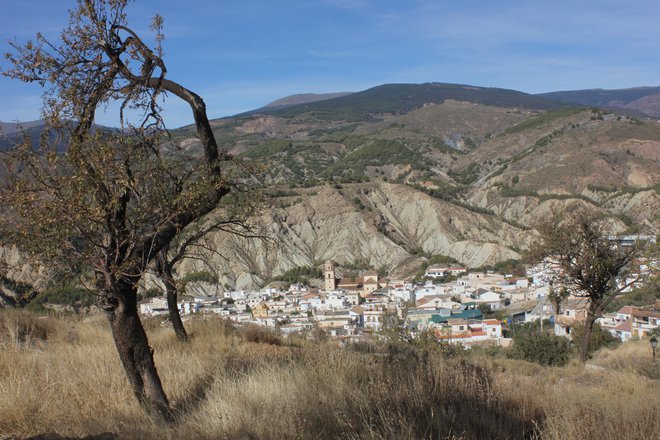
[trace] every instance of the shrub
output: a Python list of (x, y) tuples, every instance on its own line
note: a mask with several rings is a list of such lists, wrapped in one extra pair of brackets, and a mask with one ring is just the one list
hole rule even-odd
[(47, 289), (40, 293), (30, 302), (29, 307), (34, 310), (39, 310), (43, 305), (47, 304), (70, 305), (68, 306), (79, 307), (79, 306), (86, 307), (91, 306), (95, 300), (95, 295), (90, 290), (75, 286), (61, 286)]
[(513, 337), (514, 346), (508, 354), (512, 357), (549, 366), (562, 366), (567, 363), (572, 353), (572, 345), (569, 339), (544, 332), (540, 332), (539, 324), (529, 323), (515, 326)]
[(20, 345), (26, 343), (30, 344), (36, 341), (46, 341), (54, 330), (53, 322), (48, 317), (44, 317), (22, 310), (0, 310), (0, 344)]
[(192, 272), (188, 273), (183, 277), (179, 280), (184, 283), (193, 282), (198, 282), (217, 283), (218, 281), (217, 276), (207, 271), (200, 271), (196, 272)]
[(307, 283), (311, 279), (323, 279), (323, 274), (320, 269), (308, 266), (299, 266), (291, 269), (282, 274), (272, 278), (272, 281), (281, 281), (286, 282), (291, 284), (296, 283)]
[[(594, 352), (604, 347), (610, 348), (614, 348), (619, 345), (621, 341), (610, 333), (610, 332), (602, 330), (601, 326), (597, 323), (594, 324), (589, 338), (588, 357), (592, 356)], [(576, 352), (579, 351), (580, 342), (584, 331), (584, 325), (577, 325), (573, 327), (572, 332), (571, 332), (573, 336), (571, 341)]]
[(246, 342), (260, 343), (277, 346), (282, 345), (282, 340), (280, 336), (267, 328), (252, 324), (241, 327), (239, 331), (241, 335)]

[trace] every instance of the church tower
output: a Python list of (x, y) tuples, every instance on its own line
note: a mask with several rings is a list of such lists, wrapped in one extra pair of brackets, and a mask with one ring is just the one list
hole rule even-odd
[(329, 260), (325, 262), (324, 269), (325, 287), (325, 291), (328, 292), (335, 290), (336, 279), (335, 278), (335, 272), (332, 261)]

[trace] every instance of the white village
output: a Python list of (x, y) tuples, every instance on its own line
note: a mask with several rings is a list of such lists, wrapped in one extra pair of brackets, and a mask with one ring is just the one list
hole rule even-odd
[[(559, 304), (550, 297), (551, 290), (561, 288), (551, 282), (559, 270), (558, 264), (546, 263), (529, 268), (525, 277), (478, 271), (470, 271), (460, 265), (431, 265), (425, 270), (423, 282), (401, 279), (384, 279), (375, 271), (366, 271), (359, 277), (338, 277), (333, 262), (324, 263), (324, 288), (313, 288), (299, 283), (290, 285), (288, 289), (265, 288), (257, 291), (224, 291), (216, 284), (198, 281), (187, 284), (185, 298), (179, 301), (178, 307), (184, 321), (195, 315), (214, 315), (241, 325), (254, 325), (266, 327), (283, 335), (309, 334), (320, 331), (342, 344), (353, 343), (381, 335), (384, 328), (395, 323), (413, 337), (420, 332), (430, 331), (438, 342), (459, 345), (467, 349), (473, 346), (508, 346), (511, 342), (510, 334), (505, 337), (506, 330), (518, 323), (535, 322), (542, 326), (545, 319), (554, 327), (555, 335), (570, 338), (572, 327), (584, 324), (587, 316), (588, 299), (577, 296), (568, 296)], [(625, 306), (613, 313), (605, 314), (597, 320), (601, 327), (622, 341), (649, 336), (660, 324), (660, 306), (657, 302), (646, 307)], [(168, 317), (167, 299), (163, 296), (144, 299), (139, 305), (142, 315)], [(633, 283), (627, 290), (637, 287)]]

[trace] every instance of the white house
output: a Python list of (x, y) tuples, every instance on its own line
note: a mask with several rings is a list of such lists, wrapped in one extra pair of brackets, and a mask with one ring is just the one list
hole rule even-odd
[(478, 304), (487, 304), (491, 311), (498, 310), (502, 309), (505, 305), (505, 301), (499, 293), (491, 291), (486, 291), (478, 296), (475, 300)]

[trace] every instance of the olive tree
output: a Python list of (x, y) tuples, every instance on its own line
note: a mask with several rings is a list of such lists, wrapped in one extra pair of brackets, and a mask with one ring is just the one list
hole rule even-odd
[[(139, 403), (151, 413), (172, 421), (172, 412), (154, 363), (153, 354), (137, 311), (137, 285), (146, 270), (180, 232), (209, 213), (233, 190), (230, 156), (218, 148), (201, 97), (168, 77), (160, 46), (163, 20), (157, 15), (153, 22), (156, 45), (150, 48), (127, 23), (125, 8), (128, 0), (78, 0), (77, 6), (70, 11), (69, 23), (55, 43), (37, 33), (36, 39), (23, 44), (14, 43), (12, 53), (6, 56), (9, 65), (1, 74), (27, 82), (37, 82), (44, 87), (44, 117), (67, 144), (66, 152), (59, 154), (52, 139), (46, 138), (41, 148), (35, 149), (27, 142), (4, 155), (2, 174), (6, 176), (0, 196), (3, 208), (2, 237), (50, 266), (81, 273), (92, 273), (98, 304), (107, 316), (123, 367)], [(172, 150), (177, 147), (167, 139), (161, 114), (161, 97), (167, 93), (185, 101), (190, 107), (203, 154), (179, 160)], [(121, 131), (110, 132), (93, 128), (97, 110), (113, 102), (120, 102)], [(128, 120), (128, 114), (141, 116), (133, 121)]]

